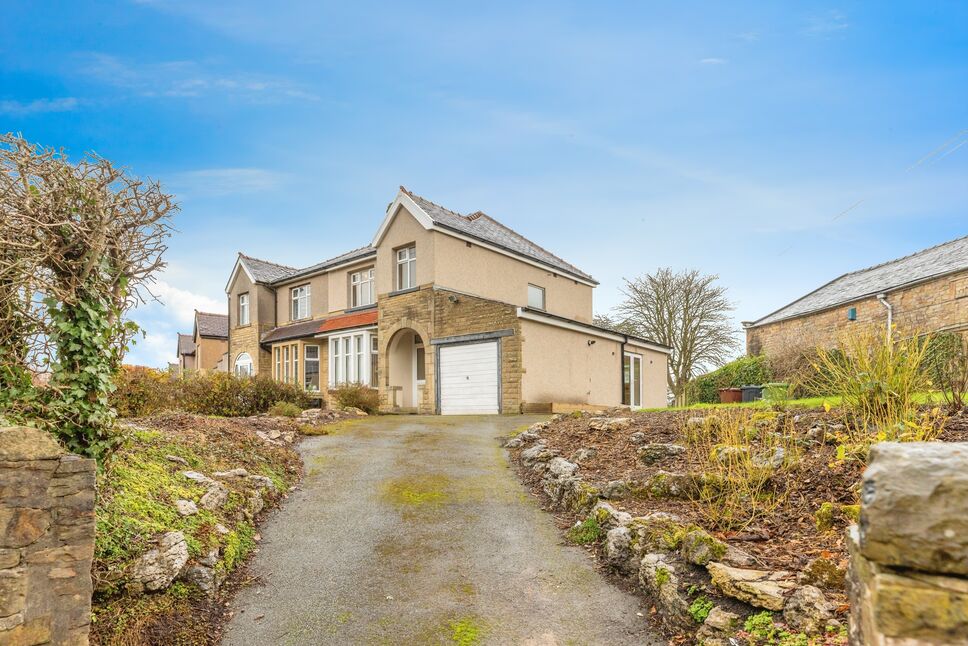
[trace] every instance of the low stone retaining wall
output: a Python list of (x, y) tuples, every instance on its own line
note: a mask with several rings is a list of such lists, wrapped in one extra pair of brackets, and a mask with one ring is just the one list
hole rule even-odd
[(852, 613), (850, 634), (851, 644), (884, 646), (939, 645), (968, 645), (968, 443), (884, 443), (873, 447), (870, 464), (863, 476), (860, 522), (848, 531), (851, 562), (848, 582)]
[[(657, 512), (636, 518), (612, 505), (631, 493), (626, 483), (616, 481), (600, 487), (582, 480), (579, 465), (558, 455), (540, 437), (548, 423), (539, 423), (504, 443), (507, 448), (521, 449), (519, 457), (523, 467), (537, 477), (553, 508), (569, 511), (593, 521), (606, 534), (601, 554), (606, 564), (619, 575), (630, 578), (655, 607), (662, 624), (674, 634), (695, 634), (695, 642), (708, 646), (725, 646), (738, 642), (733, 638), (744, 626), (744, 618), (764, 612), (774, 613), (792, 630), (813, 635), (842, 633), (847, 629), (834, 617), (834, 609), (809, 574), (758, 569), (758, 563), (752, 556), (715, 538), (698, 526), (686, 523), (673, 514)], [(688, 475), (659, 472), (649, 482), (641, 483), (638, 494), (682, 498), (691, 484)], [(606, 433), (626, 429), (630, 420), (623, 418), (591, 418), (588, 425)], [(638, 452), (675, 450), (675, 445), (646, 444)], [(818, 577), (827, 572), (817, 567)]]
[(26, 427), (0, 428), (0, 643), (9, 646), (47, 644), (87, 645), (91, 611), (92, 582), (91, 570), (94, 548), (95, 461), (66, 453), (46, 432)]

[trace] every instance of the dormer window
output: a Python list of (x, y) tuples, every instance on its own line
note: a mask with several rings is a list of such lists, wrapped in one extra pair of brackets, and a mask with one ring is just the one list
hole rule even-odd
[(373, 267), (359, 271), (350, 274), (350, 290), (351, 294), (350, 307), (355, 308), (371, 305), (375, 302), (374, 293), (374, 270)]
[(397, 250), (396, 253), (397, 260), (396, 285), (397, 290), (404, 290), (416, 287), (416, 253), (415, 246), (409, 246)]
[(309, 318), (310, 314), (310, 285), (307, 284), (297, 287), (291, 289), (291, 320), (294, 321), (302, 319)]

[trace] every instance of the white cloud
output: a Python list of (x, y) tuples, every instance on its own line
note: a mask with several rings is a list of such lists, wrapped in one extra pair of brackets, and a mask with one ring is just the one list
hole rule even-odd
[(807, 18), (807, 25), (804, 31), (806, 34), (820, 37), (829, 38), (848, 29), (849, 25), (845, 14), (837, 10), (831, 10), (824, 13), (811, 16)]
[(182, 172), (171, 175), (168, 183), (174, 192), (191, 196), (215, 196), (234, 195), (267, 191), (278, 189), (285, 179), (284, 174), (264, 169), (254, 168), (209, 168)]
[[(181, 326), (190, 328), (194, 322), (194, 310), (216, 313), (225, 313), (227, 302), (175, 287), (164, 281), (158, 281), (152, 288), (152, 292), (160, 301), (167, 319)], [(153, 308), (159, 304), (151, 303), (148, 307)], [(190, 333), (190, 329), (184, 331)]]
[(65, 98), (45, 99), (37, 99), (27, 102), (23, 102), (15, 100), (4, 100), (0, 101), (0, 113), (18, 116), (41, 113), (59, 112), (63, 112), (75, 110), (79, 105), (79, 99), (72, 97), (63, 97)]
[(721, 65), (727, 63), (727, 59), (711, 57), (709, 58), (704, 58), (700, 60), (700, 64), (713, 65)]
[(257, 103), (269, 103), (289, 100), (304, 101), (318, 101), (320, 97), (289, 80), (247, 73), (242, 74), (232, 71), (225, 73), (210, 69), (215, 66), (189, 60), (167, 61), (156, 63), (135, 63), (102, 53), (91, 53), (81, 57), (80, 72), (109, 85), (127, 89), (143, 97), (193, 98), (205, 96), (222, 95)]

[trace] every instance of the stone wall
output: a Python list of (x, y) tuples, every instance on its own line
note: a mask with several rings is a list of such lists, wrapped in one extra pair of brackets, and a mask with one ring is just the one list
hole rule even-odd
[(95, 462), (91, 460), (68, 454), (45, 432), (25, 427), (0, 428), (0, 606), (0, 643), (9, 646), (46, 644), (87, 645), (91, 610), (92, 581), (91, 570), (94, 548)]
[(851, 643), (858, 645), (893, 646), (968, 644), (968, 443), (884, 443), (875, 446), (862, 483), (862, 505), (859, 525), (849, 528), (848, 539), (851, 558), (848, 586), (851, 599)]
[(513, 329), (514, 335), (501, 338), (501, 406), (504, 413), (520, 413), (522, 362), (520, 327), (515, 306), (425, 285), (415, 291), (392, 295), (382, 295), (378, 298), (379, 316), (378, 326), (380, 390), (381, 406), (385, 411), (390, 408), (390, 394), (387, 388), (387, 360), (388, 348), (395, 333), (404, 329), (412, 329), (420, 335), (426, 346), (425, 383), (417, 408), (420, 413), (436, 413), (435, 377), (435, 358), (436, 346), (429, 344), (432, 340), (446, 337)]
[[(746, 329), (747, 354), (766, 354), (772, 356), (782, 356), (793, 351), (835, 346), (840, 335), (852, 326), (871, 324), (886, 326), (887, 310), (874, 296), (812, 314)], [(968, 270), (888, 293), (887, 299), (894, 309), (893, 320), (899, 330), (913, 332), (931, 332), (947, 329), (968, 329)], [(848, 320), (849, 308), (857, 308), (857, 317), (855, 321)]]

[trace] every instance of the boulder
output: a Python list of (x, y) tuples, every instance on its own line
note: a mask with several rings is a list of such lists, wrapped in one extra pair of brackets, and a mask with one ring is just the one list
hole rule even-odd
[(503, 445), (506, 448), (518, 448), (524, 445), (524, 441), (519, 437), (514, 437), (506, 440)]
[(188, 466), (189, 463), (186, 459), (179, 456), (171, 455), (166, 455), (165, 458), (169, 461), (185, 466)]
[(686, 419), (686, 425), (687, 429), (694, 430), (702, 429), (705, 425), (705, 418), (701, 416), (694, 416)]
[(641, 560), (639, 572), (639, 581), (643, 590), (651, 599), (659, 611), (665, 623), (680, 629), (691, 629), (696, 625), (689, 612), (690, 602), (686, 591), (682, 589), (676, 569), (677, 564), (665, 554), (655, 553), (648, 553)]
[(182, 516), (189, 516), (198, 513), (198, 507), (194, 502), (189, 500), (180, 499), (175, 502), (176, 511)]
[(588, 424), (590, 429), (608, 432), (609, 431), (619, 430), (627, 428), (631, 425), (632, 419), (625, 417), (618, 417), (614, 418), (608, 417), (595, 417), (590, 419)]
[(644, 432), (639, 431), (639, 432), (632, 433), (630, 437), (630, 441), (634, 444), (642, 444), (646, 442), (646, 436)]
[(684, 528), (680, 518), (676, 515), (664, 512), (654, 512), (645, 516), (632, 518), (627, 524), (632, 534), (632, 549), (640, 555), (647, 552), (672, 552), (679, 547)]
[(737, 568), (731, 567), (718, 562), (709, 562), (706, 567), (712, 578), (712, 582), (723, 594), (745, 602), (755, 607), (776, 611), (782, 610), (786, 600), (786, 595), (795, 585), (786, 579), (789, 573)]
[(686, 453), (685, 447), (676, 444), (668, 443), (647, 443), (639, 447), (636, 452), (639, 460), (648, 465), (654, 464), (660, 461)]
[(591, 514), (595, 517), (599, 525), (602, 529), (607, 530), (620, 526), (626, 525), (633, 519), (629, 513), (617, 510), (611, 505), (606, 502), (598, 501), (591, 510)]
[(579, 466), (560, 457), (554, 457), (549, 461), (548, 468), (548, 476), (559, 479), (568, 478), (574, 476), (578, 469)]
[(709, 644), (709, 640), (727, 638), (731, 636), (741, 627), (741, 623), (739, 615), (725, 610), (718, 606), (714, 606), (710, 611), (702, 626), (697, 633), (697, 637), (704, 646)]
[(952, 510), (968, 510), (968, 443), (907, 442), (877, 444), (871, 449), (869, 465), (863, 475), (861, 496), (862, 502), (860, 521), (860, 551), (867, 558), (878, 563), (943, 574), (968, 575), (968, 513), (956, 513)]
[(245, 478), (249, 476), (249, 472), (243, 468), (237, 468), (227, 471), (213, 472), (213, 478), (222, 479)]
[(627, 498), (630, 493), (630, 488), (627, 482), (620, 480), (614, 480), (607, 483), (602, 493), (602, 497), (608, 500), (621, 500)]
[(680, 554), (684, 561), (698, 565), (705, 565), (711, 561), (719, 561), (726, 555), (727, 545), (699, 528), (693, 528), (686, 532), (681, 539)]
[(199, 503), (202, 508), (212, 511), (221, 508), (227, 502), (229, 493), (228, 489), (221, 484), (213, 483), (201, 498)]
[(662, 498), (681, 498), (686, 497), (689, 491), (696, 487), (696, 477), (691, 474), (660, 470), (655, 473), (640, 487), (638, 492), (647, 496)]
[(256, 490), (252, 490), (247, 498), (247, 502), (249, 515), (253, 517), (260, 513), (264, 508), (265, 504), (262, 496), (259, 490), (257, 488)]
[(749, 451), (748, 447), (743, 446), (725, 445), (720, 445), (714, 448), (715, 459), (721, 464), (728, 464), (740, 460), (746, 456)]
[(195, 585), (204, 592), (210, 595), (214, 595), (221, 583), (222, 578), (214, 567), (211, 567), (200, 564), (196, 564), (186, 568), (182, 577), (187, 583)]
[(521, 459), (524, 464), (529, 466), (539, 462), (546, 462), (550, 460), (554, 457), (554, 453), (543, 444), (539, 443), (521, 452)]
[(783, 466), (786, 456), (785, 448), (780, 447), (776, 447), (772, 452), (764, 454), (754, 454), (751, 459), (752, 464), (757, 467), (762, 468), (777, 469)]
[(814, 586), (806, 585), (796, 589), (786, 601), (783, 613), (784, 621), (795, 630), (811, 634), (820, 633), (826, 628), (827, 623), (832, 617), (831, 609), (822, 592)]
[(267, 489), (274, 491), (276, 488), (275, 484), (271, 478), (261, 475), (249, 475), (246, 479), (249, 483), (259, 489)]
[(180, 575), (189, 558), (188, 546), (184, 534), (179, 531), (172, 531), (162, 535), (154, 548), (150, 549), (133, 563), (129, 572), (129, 579), (133, 585), (133, 591), (145, 590), (154, 591), (165, 589)]
[(605, 562), (614, 569), (623, 574), (634, 574), (637, 561), (636, 556), (631, 547), (631, 533), (626, 526), (618, 526), (607, 531), (604, 549)]
[(531, 431), (525, 431), (516, 436), (517, 439), (519, 439), (524, 443), (529, 443), (535, 441), (539, 439), (539, 434), (535, 432)]
[(749, 553), (741, 549), (731, 545), (727, 545), (726, 551), (723, 557), (719, 561), (733, 567), (748, 568), (755, 567), (758, 563), (756, 559)]
[(579, 463), (591, 459), (597, 455), (597, 450), (593, 448), (579, 448), (572, 457), (572, 461)]
[(205, 475), (195, 471), (184, 471), (180, 473), (188, 479), (200, 484), (208, 486), (215, 483), (212, 479)]

